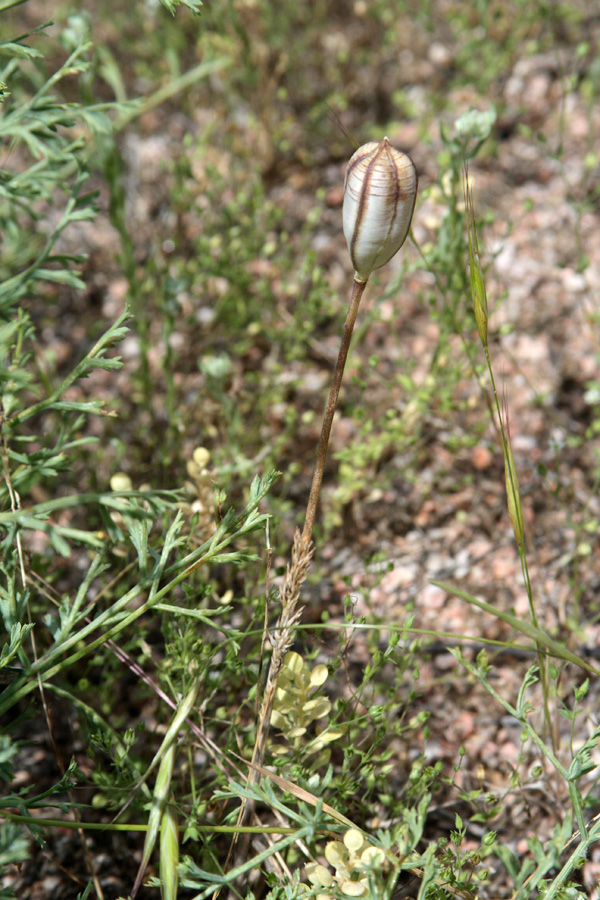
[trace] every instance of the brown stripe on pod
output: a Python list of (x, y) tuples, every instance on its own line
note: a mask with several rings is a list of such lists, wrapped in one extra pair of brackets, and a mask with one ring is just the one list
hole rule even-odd
[(351, 245), (349, 250), (352, 263), (355, 265), (355, 256), (354, 249), (358, 238), (360, 234), (360, 227), (364, 220), (364, 215), (368, 205), (368, 196), (370, 192), (370, 183), (372, 176), (373, 170), (380, 158), (387, 143), (387, 137), (384, 141), (380, 142), (376, 150), (370, 150), (369, 153), (355, 159), (353, 164), (348, 168), (348, 177), (357, 164), (362, 163), (366, 156), (372, 155), (372, 158), (367, 167), (365, 177), (362, 183), (362, 187)]

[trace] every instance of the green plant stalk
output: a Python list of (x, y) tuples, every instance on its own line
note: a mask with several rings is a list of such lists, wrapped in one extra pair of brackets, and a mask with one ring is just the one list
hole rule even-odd
[[(221, 876), (210, 874), (213, 884), (197, 895), (193, 900), (203, 900), (219, 888), (233, 883), (236, 879), (250, 870), (255, 869), (269, 858), (293, 843), (298, 842), (310, 836), (313, 832), (313, 825), (308, 825), (296, 831), (277, 843), (233, 869), (229, 870), (226, 875)], [(185, 887), (185, 876), (182, 881)]]
[[(600, 676), (600, 671), (590, 663), (582, 657), (574, 653), (528, 621), (523, 621), (513, 614), (497, 608), (450, 584), (432, 579), (430, 583), (450, 594), (458, 597), (503, 621), (517, 631), (545, 649), (550, 656), (567, 661), (596, 676)], [(477, 643), (492, 643), (487, 639), (479, 639)], [(412, 633), (421, 633), (417, 629), (406, 629)], [(518, 646), (510, 643), (505, 646)], [(369, 626), (361, 625), (363, 629)], [(329, 624), (329, 628), (334, 626)]]
[[(150, 323), (149, 312), (142, 296), (141, 282), (135, 257), (135, 246), (127, 220), (125, 198), (122, 182), (124, 166), (120, 151), (113, 137), (105, 151), (104, 164), (106, 182), (109, 188), (110, 198), (109, 207), (111, 222), (119, 234), (121, 243), (120, 261), (129, 286), (129, 299), (128, 304), (133, 312), (140, 342), (140, 381), (146, 404), (150, 403), (152, 390), (149, 361), (150, 341), (149, 335)], [(183, 75), (163, 86), (151, 95), (132, 105), (130, 109), (119, 117), (114, 127), (115, 132), (120, 131), (134, 120), (198, 81), (231, 64), (231, 60), (223, 57), (207, 63), (201, 63)]]
[(175, 79), (169, 81), (151, 94), (133, 102), (131, 108), (119, 116), (114, 123), (114, 132), (120, 132), (134, 120), (139, 118), (144, 114), (171, 99), (178, 93), (194, 85), (197, 81), (206, 78), (214, 73), (232, 65), (233, 60), (224, 56), (207, 62), (200, 63)]
[[(100, 338), (81, 361), (73, 369), (56, 389), (51, 396), (34, 404), (11, 416), (10, 424), (13, 429), (16, 425), (55, 406), (60, 400), (64, 393), (78, 380), (86, 376), (93, 367), (111, 369), (121, 367), (120, 359), (105, 359), (104, 354), (113, 344), (119, 342), (126, 335), (127, 331), (125, 324), (132, 315), (127, 309)], [(83, 411), (101, 412), (101, 405), (97, 402), (80, 405)]]
[(539, 750), (548, 760), (565, 781), (568, 786), (569, 793), (577, 821), (578, 827), (582, 835), (587, 835), (587, 830), (583, 814), (580, 791), (569, 777), (569, 773), (551, 750), (537, 733), (526, 717), (519, 715), (518, 711), (504, 698), (495, 690), (478, 668), (467, 660), (460, 654), (451, 650), (452, 654), (467, 670), (470, 674), (477, 678), (492, 697), (512, 716), (517, 720)]
[[(146, 832), (149, 828), (148, 824), (122, 823), (89, 823), (70, 820), (34, 817), (8, 813), (4, 808), (0, 812), (0, 819), (24, 825), (73, 829), (79, 829), (91, 831), (118, 832)], [(195, 829), (200, 833), (210, 834), (214, 833), (225, 834), (246, 833), (259, 835), (264, 834), (280, 834), (289, 835), (298, 833), (295, 827), (277, 826), (242, 826), (194, 825)], [(185, 831), (188, 827), (188, 823), (183, 823), (178, 826), (180, 831)], [(323, 829), (322, 834), (330, 834), (330, 829)], [(48, 806), (47, 802), (44, 806)]]
[[(456, 305), (451, 302), (449, 295), (440, 278), (435, 268), (432, 272), (436, 286), (449, 312), (452, 325), (459, 338), (483, 399), (488, 409), (493, 426), (497, 431), (497, 426), (489, 396), (481, 374), (477, 371), (476, 352), (472, 345), (472, 341), (468, 338), (456, 313)], [(420, 245), (416, 240), (411, 231), (411, 240), (420, 257), (428, 271), (432, 271), (427, 259)]]
[(145, 405), (151, 405), (152, 384), (150, 374), (149, 354), (150, 346), (149, 336), (150, 320), (150, 312), (142, 297), (141, 284), (135, 254), (135, 246), (127, 221), (125, 192), (123, 186), (124, 164), (120, 150), (115, 140), (111, 139), (110, 145), (106, 148), (103, 159), (105, 180), (109, 189), (109, 212), (111, 223), (120, 236), (120, 247), (119, 260), (128, 283), (129, 289), (127, 305), (131, 310), (136, 323), (136, 331), (139, 338), (140, 379)]
[[(167, 567), (166, 562), (178, 539), (177, 535), (182, 521), (177, 518), (167, 532), (161, 557), (151, 576), (141, 581), (109, 608), (61, 644), (54, 647), (31, 665), (28, 675), (41, 675), (44, 679), (50, 678), (93, 651), (107, 640), (116, 636), (154, 606), (195, 570), (209, 561), (225, 557), (222, 552), (232, 541), (251, 530), (265, 518), (256, 511), (257, 505), (265, 494), (270, 483), (269, 479), (254, 496), (246, 511), (247, 515), (245, 519), (233, 523), (231, 531), (223, 527), (206, 543), (183, 559), (180, 563)], [(35, 679), (28, 682), (15, 682), (6, 689), (0, 698), (0, 715), (8, 710), (16, 702), (37, 688), (39, 682)], [(100, 629), (108, 626), (108, 630), (85, 646), (53, 665), (54, 661)], [(137, 609), (125, 617), (119, 618), (133, 599), (146, 591), (150, 592), (147, 600)], [(159, 590), (158, 585), (162, 577), (174, 574), (173, 578)], [(115, 617), (119, 620), (112, 625)]]
[[(488, 336), (488, 304), (484, 278), (480, 262), (479, 249), (472, 197), (469, 182), (467, 162), (464, 161), (464, 192), (467, 215), (467, 230), (471, 291), (474, 310), (480, 340), (483, 347), (493, 395), (493, 402), (498, 422), (496, 429), (499, 433), (504, 460), (508, 510), (517, 544), (523, 578), (528, 599), (531, 621), (535, 629), (539, 630), (527, 560), (520, 493), (509, 435), (505, 426), (489, 351)], [(537, 641), (538, 660), (543, 691), (544, 720), (555, 749), (555, 742), (549, 705), (547, 668), (545, 656), (540, 645)]]
[[(52, 261), (51, 252), (66, 227), (73, 222), (89, 220), (94, 217), (94, 209), (90, 204), (86, 207), (81, 206), (82, 197), (80, 193), (81, 188), (87, 177), (87, 172), (80, 170), (60, 220), (47, 239), (43, 248), (35, 260), (21, 272), (4, 281), (0, 286), (0, 307), (7, 307), (13, 304), (17, 298), (23, 295), (28, 287), (30, 282), (36, 279), (43, 280), (63, 281), (74, 287), (85, 288), (84, 284), (75, 273), (63, 269), (59, 276), (57, 270), (43, 269), (44, 264)], [(76, 143), (69, 148), (76, 160), (81, 144)]]
[(179, 849), (179, 835), (177, 811), (174, 802), (168, 802), (163, 812), (160, 827), (160, 845), (159, 868), (162, 896), (164, 900), (177, 900), (179, 876), (178, 871), (178, 865), (180, 856)]
[(160, 314), (163, 321), (162, 335), (164, 350), (164, 361), (162, 368), (166, 391), (165, 402), (165, 409), (167, 420), (170, 424), (166, 434), (166, 449), (171, 459), (176, 458), (182, 454), (179, 444), (180, 431), (177, 425), (180, 421), (175, 382), (176, 358), (171, 341), (176, 322), (176, 316), (169, 301), (167, 285), (169, 280), (163, 273), (163, 286), (160, 294), (161, 298)]
[[(600, 675), (600, 670), (597, 670), (583, 659), (565, 648), (541, 631), (537, 635), (532, 631), (533, 627), (508, 613), (500, 613), (497, 609), (446, 583), (432, 580), (431, 583), (450, 593), (474, 603), (492, 614), (501, 618), (509, 624), (514, 625), (515, 629), (534, 640), (542, 640), (540, 635), (544, 636), (543, 645), (551, 656), (571, 662), (596, 675)], [(449, 642), (458, 641), (500, 649), (528, 652), (535, 656), (536, 650), (526, 645), (515, 642), (476, 636), (462, 633), (415, 628), (410, 625), (396, 625), (389, 623), (385, 628), (392, 634), (403, 634), (445, 639)], [(301, 631), (345, 631), (349, 627), (347, 622), (327, 622), (316, 625), (300, 623), (294, 627)], [(157, 604), (156, 609), (196, 618), (201, 618), (197, 611), (172, 607), (165, 604)], [(352, 625), (352, 632), (381, 630), (381, 623), (360, 622)], [(256, 628), (244, 632), (245, 638), (263, 634), (263, 629)], [(227, 634), (226, 628), (217, 626), (212, 620), (211, 627)], [(278, 630), (278, 626), (273, 626), (272, 631)]]
[[(558, 874), (554, 876), (550, 885), (543, 895), (544, 900), (560, 900), (567, 895), (561, 890), (572, 872), (582, 867), (580, 862), (586, 858), (590, 849), (598, 840), (600, 836), (600, 823), (596, 824), (587, 835), (583, 838), (567, 860)], [(518, 900), (522, 896), (523, 900), (530, 897), (541, 879), (546, 873), (539, 865), (537, 870), (529, 877), (523, 886), (527, 892), (521, 895), (521, 891), (514, 900)]]
[(339, 352), (335, 368), (329, 396), (324, 414), (321, 433), (317, 450), (315, 466), (302, 535), (302, 540), (307, 546), (311, 544), (316, 515), (327, 455), (328, 446), (334, 414), (336, 409), (353, 330), (361, 299), (367, 283), (354, 280)]
[[(515, 481), (513, 469), (513, 457), (501, 412), (499, 399), (487, 342), (483, 345), (491, 382), (501, 438), (505, 466), (512, 493), (512, 500), (518, 519), (518, 527), (515, 532), (524, 583), (527, 595), (532, 625), (539, 628), (534, 601), (525, 546), (519, 486)], [(544, 719), (555, 750), (554, 732), (549, 703), (547, 662), (541, 646), (538, 642), (537, 647), (544, 706)]]
[[(43, 522), (50, 513), (76, 506), (89, 505), (94, 506), (101, 505), (135, 518), (149, 518), (151, 513), (141, 508), (132, 507), (125, 498), (129, 498), (151, 502), (155, 498), (163, 500), (173, 499), (174, 493), (171, 489), (145, 492), (132, 491), (121, 493), (114, 492), (79, 494), (75, 494), (46, 501), (20, 509), (0, 513), (0, 527), (7, 527), (12, 524), (21, 525), (25, 523), (32, 528), (40, 528), (40, 522), (35, 520), (39, 517)], [(99, 539), (99, 546), (104, 547), (106, 541)], [(80, 530), (82, 534), (89, 533)]]
[[(126, 747), (117, 731), (111, 727), (109, 723), (97, 711), (71, 692), (67, 691), (55, 684), (45, 684), (45, 689), (52, 692), (70, 703), (91, 722), (101, 730), (109, 734), (120, 754), (131, 775), (139, 779), (139, 771), (131, 760)], [(144, 781), (138, 784), (143, 791), (147, 799), (151, 799), (151, 794)]]
[[(152, 805), (149, 814), (148, 823), (142, 857), (131, 893), (132, 900), (136, 895), (140, 887), (154, 847), (156, 840), (161, 829), (161, 822), (165, 808), (171, 792), (171, 783), (177, 748), (173, 738), (163, 752), (155, 785)], [(154, 761), (158, 759), (165, 745), (163, 740), (163, 745), (155, 756)], [(195, 700), (197, 687), (192, 693)], [(179, 719), (179, 710), (177, 715)]]

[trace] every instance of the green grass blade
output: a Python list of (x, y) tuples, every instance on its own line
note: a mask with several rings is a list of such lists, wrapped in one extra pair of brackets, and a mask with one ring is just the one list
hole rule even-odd
[(450, 594), (464, 600), (469, 603), (498, 618), (516, 630), (547, 650), (550, 655), (569, 662), (595, 675), (600, 675), (600, 671), (582, 657), (571, 651), (562, 644), (552, 638), (545, 632), (531, 623), (521, 620), (511, 613), (497, 608), (475, 597), (470, 594), (444, 582), (432, 580), (430, 583), (440, 588)]

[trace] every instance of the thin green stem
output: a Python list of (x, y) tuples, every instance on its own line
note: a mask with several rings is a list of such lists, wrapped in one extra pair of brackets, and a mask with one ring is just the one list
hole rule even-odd
[[(267, 488), (265, 487), (256, 493), (245, 511), (245, 519), (225, 525), (206, 543), (175, 564), (168, 566), (167, 561), (171, 550), (176, 546), (180, 520), (176, 519), (165, 536), (161, 558), (150, 576), (143, 579), (110, 607), (65, 640), (51, 648), (30, 666), (28, 673), (30, 681), (14, 682), (4, 691), (0, 700), (0, 715), (7, 711), (12, 705), (37, 688), (38, 682), (30, 676), (40, 674), (45, 680), (52, 677), (108, 640), (117, 636), (169, 594), (178, 584), (187, 579), (192, 572), (212, 559), (225, 559), (223, 551), (231, 542), (251, 529), (261, 519), (255, 511)], [(150, 597), (137, 608), (121, 617), (134, 598), (147, 590)], [(100, 635), (84, 646), (79, 646), (100, 629), (105, 629)], [(158, 583), (165, 577), (171, 579), (158, 590)], [(64, 655), (76, 647), (69, 657)]]
[(307, 506), (304, 528), (302, 535), (303, 542), (307, 545), (311, 544), (313, 531), (324, 472), (331, 429), (350, 345), (354, 326), (360, 302), (367, 283), (354, 280), (340, 348), (334, 371), (333, 380), (323, 419), (311, 489)]
[[(539, 628), (531, 583), (525, 546), (519, 486), (515, 479), (511, 462), (512, 456), (509, 445), (510, 437), (505, 427), (502, 415), (488, 346), (484, 345), (485, 355), (493, 392), (494, 402), (498, 418), (506, 471), (508, 475), (507, 482), (507, 491), (512, 491), (513, 504), (518, 520), (518, 527), (515, 531), (523, 578), (528, 599), (531, 621), (535, 628)], [(538, 659), (544, 706), (544, 719), (553, 744), (553, 748), (556, 750), (549, 703), (547, 661), (541, 645), (537, 642)]]
[[(93, 823), (62, 819), (41, 818), (12, 814), (2, 811), (0, 819), (32, 826), (66, 828), (87, 830), (106, 831), (144, 832), (148, 830), (148, 824), (122, 823)], [(297, 834), (297, 828), (281, 826), (237, 826), (195, 825), (195, 830), (201, 833), (210, 833), (233, 834), (238, 833), (261, 834)], [(182, 832), (189, 826), (185, 823), (180, 826)]]
[(516, 719), (543, 756), (547, 758), (554, 768), (562, 777), (567, 784), (579, 830), (582, 835), (587, 835), (587, 830), (584, 819), (580, 793), (578, 787), (570, 776), (569, 772), (562, 764), (554, 753), (537, 733), (528, 720), (526, 716), (520, 715), (518, 710), (506, 700), (497, 692), (478, 668), (467, 660), (460, 654), (452, 653), (466, 669), (479, 680), (492, 697), (512, 716)]

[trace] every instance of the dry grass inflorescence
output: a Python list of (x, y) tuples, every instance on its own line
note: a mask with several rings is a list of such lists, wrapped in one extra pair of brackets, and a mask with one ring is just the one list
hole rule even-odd
[(9, 2), (0, 5), (3, 56), (0, 77), (0, 459), (0, 614), (4, 631), (0, 662), (0, 897), (61, 898), (189, 897), (519, 900), (598, 897), (598, 795), (600, 311), (599, 20), (589, 2), (287, 2), (88, 3), (85, 11), (55, 5)]

